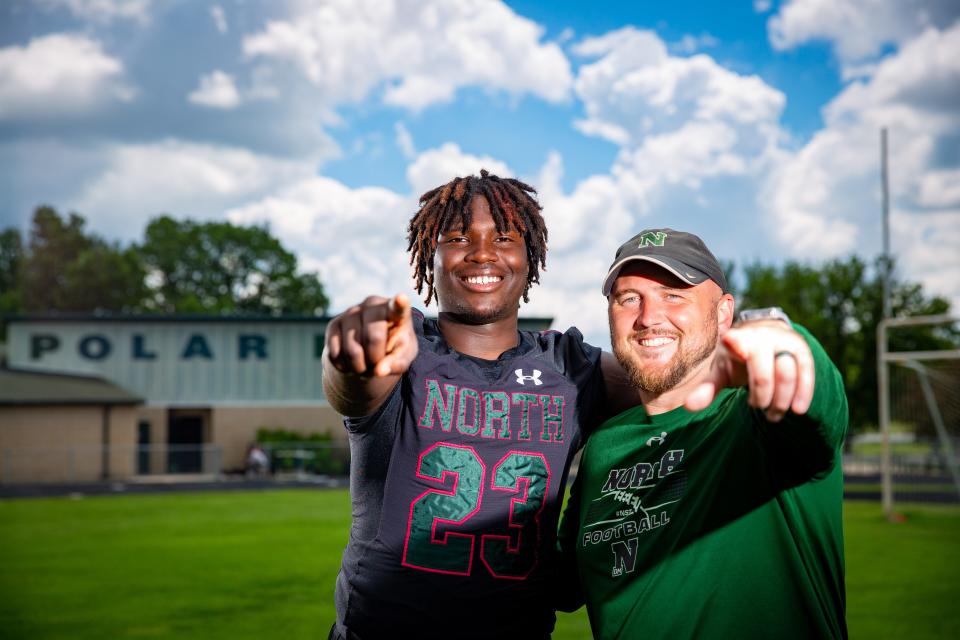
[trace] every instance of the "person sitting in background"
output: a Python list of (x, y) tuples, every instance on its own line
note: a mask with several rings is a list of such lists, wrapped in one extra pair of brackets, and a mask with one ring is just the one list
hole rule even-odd
[(267, 474), (269, 470), (269, 458), (261, 446), (257, 443), (252, 443), (248, 448), (246, 463), (246, 475), (249, 477), (261, 477)]

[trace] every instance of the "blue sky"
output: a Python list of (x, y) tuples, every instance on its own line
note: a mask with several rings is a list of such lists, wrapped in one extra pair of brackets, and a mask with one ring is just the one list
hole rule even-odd
[(222, 0), (208, 3), (179, 0), (12, 0), (0, 6), (0, 212), (3, 224), (26, 227), (33, 208), (44, 202), (85, 215), (92, 230), (112, 240), (138, 240), (148, 219), (158, 214), (269, 225), (307, 268), (319, 270), (337, 311), (371, 293), (411, 292), (403, 231), (422, 191), (482, 167), (535, 184), (552, 234), (547, 271), (524, 314), (554, 316), (559, 328), (575, 324), (595, 343), (606, 344), (604, 308), (598, 285), (617, 245), (642, 228), (668, 226), (698, 232), (721, 258), (742, 263), (794, 259), (815, 262), (856, 253), (871, 258), (880, 250), (879, 128), (890, 128), (893, 247), (903, 275), (960, 302), (960, 8), (947, 0), (807, 0), (700, 3), (611, 2), (460, 0)]

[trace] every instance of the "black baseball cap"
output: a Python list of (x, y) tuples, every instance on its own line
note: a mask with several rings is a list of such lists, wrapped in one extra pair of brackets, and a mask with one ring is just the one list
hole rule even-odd
[(724, 293), (728, 292), (727, 282), (722, 269), (717, 260), (698, 236), (668, 228), (644, 230), (620, 246), (603, 283), (602, 292), (604, 296), (608, 296), (622, 267), (632, 261), (648, 261), (665, 269), (687, 284), (696, 285), (708, 280), (713, 280)]

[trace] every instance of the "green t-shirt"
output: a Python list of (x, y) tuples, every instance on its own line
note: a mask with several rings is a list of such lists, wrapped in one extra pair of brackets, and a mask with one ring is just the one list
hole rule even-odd
[(847, 404), (840, 375), (816, 341), (800, 328), (812, 347), (816, 368), (816, 389), (810, 409), (804, 417), (790, 414), (778, 424), (766, 421), (762, 413), (749, 407), (745, 388), (723, 390), (708, 409), (694, 414), (682, 408), (652, 416), (639, 406), (605, 422), (588, 440), (561, 530), (561, 550), (576, 550), (577, 567), (595, 637), (681, 640), (685, 638), (830, 638), (846, 637), (842, 516), (841, 451), (847, 428)]

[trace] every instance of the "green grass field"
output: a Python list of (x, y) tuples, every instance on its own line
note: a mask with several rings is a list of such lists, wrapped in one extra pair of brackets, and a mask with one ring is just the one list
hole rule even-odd
[[(333, 617), (332, 590), (349, 524), (349, 500), (346, 491), (299, 490), (55, 499), (0, 500), (0, 638), (175, 638), (286, 639), (325, 638)], [(847, 502), (845, 515), (847, 562), (848, 621), (852, 638), (960, 638), (960, 507), (902, 506), (907, 522), (892, 525), (884, 520), (876, 503)], [(586, 614), (561, 615), (555, 639), (589, 638)]]

